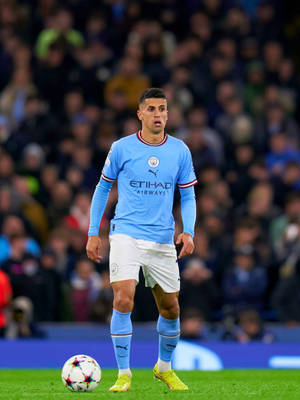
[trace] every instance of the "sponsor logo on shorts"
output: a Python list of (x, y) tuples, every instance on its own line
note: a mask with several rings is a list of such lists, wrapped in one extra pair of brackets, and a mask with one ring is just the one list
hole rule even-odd
[(110, 271), (111, 269), (111, 275), (115, 275), (118, 271), (119, 268), (117, 264), (115, 263), (114, 262), (111, 266)]
[(159, 159), (156, 157), (153, 156), (149, 158), (148, 161), (148, 165), (152, 168), (154, 168), (158, 166), (159, 164)]

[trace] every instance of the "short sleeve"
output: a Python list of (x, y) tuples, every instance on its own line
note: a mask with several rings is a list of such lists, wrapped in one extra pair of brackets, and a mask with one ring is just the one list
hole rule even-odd
[(118, 146), (116, 141), (112, 145), (110, 150), (105, 161), (101, 176), (105, 181), (112, 182), (117, 179), (119, 172), (120, 159), (118, 153)]
[(180, 189), (189, 187), (194, 185), (198, 182), (197, 181), (195, 174), (190, 151), (186, 145), (184, 145), (183, 152), (183, 154), (181, 158), (181, 162), (178, 179), (177, 184)]

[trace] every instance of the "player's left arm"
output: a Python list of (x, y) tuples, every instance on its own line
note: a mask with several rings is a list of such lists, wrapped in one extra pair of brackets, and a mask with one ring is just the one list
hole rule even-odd
[(178, 257), (179, 258), (192, 254), (194, 250), (194, 243), (193, 239), (194, 233), (194, 229), (196, 217), (196, 205), (194, 187), (190, 185), (190, 187), (180, 189), (181, 201), (181, 212), (183, 224), (183, 232), (177, 236), (176, 244), (178, 245), (182, 243), (182, 248)]
[(187, 146), (184, 144), (182, 148), (180, 166), (177, 184), (180, 191), (181, 201), (181, 212), (183, 224), (183, 233), (179, 234), (175, 243), (183, 245), (178, 258), (192, 254), (194, 250), (194, 244), (193, 240), (194, 232), (194, 228), (196, 217), (196, 206), (194, 186), (197, 182), (193, 166), (191, 153)]

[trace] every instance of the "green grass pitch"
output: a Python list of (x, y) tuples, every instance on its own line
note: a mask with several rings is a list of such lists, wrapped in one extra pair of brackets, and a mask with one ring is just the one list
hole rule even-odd
[(179, 371), (178, 374), (190, 389), (186, 392), (171, 392), (162, 382), (153, 379), (151, 370), (133, 370), (134, 377), (131, 391), (124, 393), (109, 393), (108, 388), (114, 383), (116, 376), (116, 371), (110, 370), (102, 370), (102, 381), (96, 390), (91, 393), (77, 393), (69, 392), (62, 384), (59, 370), (0, 370), (0, 399), (11, 400), (26, 400), (71, 399), (80, 400), (109, 399), (118, 397), (129, 399), (147, 400), (154, 399), (184, 399), (223, 400), (245, 400), (249, 399), (262, 400), (276, 399), (281, 400), (300, 399), (300, 370), (228, 370), (216, 372), (188, 371)]

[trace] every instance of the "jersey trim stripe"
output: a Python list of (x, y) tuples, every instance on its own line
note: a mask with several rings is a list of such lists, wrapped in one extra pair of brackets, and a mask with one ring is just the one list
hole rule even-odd
[(143, 143), (149, 146), (155, 146), (155, 147), (163, 145), (167, 140), (168, 139), (168, 135), (166, 133), (162, 141), (161, 142), (156, 144), (150, 143), (144, 140), (142, 137), (141, 131), (138, 131), (137, 134), (137, 138)]
[(114, 179), (107, 177), (102, 173), (101, 177), (106, 181), (109, 182), (114, 182), (115, 179)]
[(197, 183), (197, 179), (194, 180), (188, 183), (184, 184), (178, 184), (178, 187), (181, 188), (185, 188), (196, 185)]

